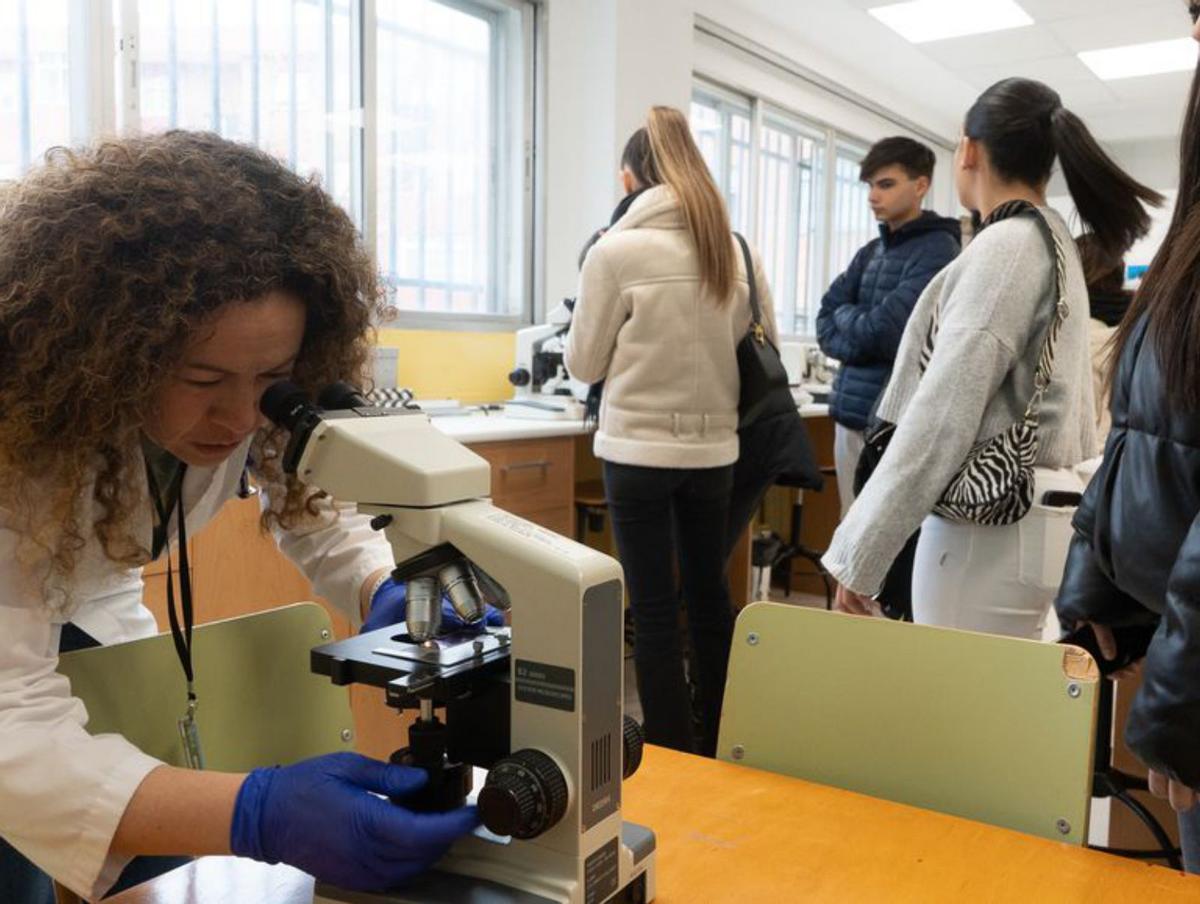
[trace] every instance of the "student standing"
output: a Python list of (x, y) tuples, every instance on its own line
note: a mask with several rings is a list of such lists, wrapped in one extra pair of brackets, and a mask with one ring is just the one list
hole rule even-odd
[[(1142, 665), (1143, 680), (1127, 718), (1125, 737), (1129, 747), (1150, 769), (1150, 791), (1169, 800), (1179, 815), (1184, 865), (1188, 872), (1200, 873), (1200, 674), (1200, 357), (1200, 293), (1200, 112), (1200, 68), (1194, 78), (1183, 130), (1178, 199), (1169, 230), (1116, 334), (1117, 369), (1112, 381), (1112, 425), (1102, 462), (1074, 518), (1075, 532), (1055, 609), (1065, 625), (1091, 622), (1103, 654), (1112, 659), (1119, 653), (1111, 627), (1159, 622)], [(1200, 5), (1192, 4), (1193, 36), (1200, 41)]]
[(376, 624), (403, 619), (402, 589), (391, 580), (392, 550), (363, 515), (283, 473), (280, 460), (287, 436), (260, 416), (259, 400), (271, 382), (289, 377), (311, 393), (336, 380), (361, 380), (380, 299), (378, 278), (350, 219), (318, 185), (296, 175), (265, 153), (207, 134), (179, 132), (105, 142), (79, 152), (58, 151), (0, 197), (0, 899), (7, 904), (39, 904), (52, 899), (47, 873), (90, 901), (155, 872), (142, 856), (228, 854), (293, 865), (335, 884), (366, 889), (387, 888), (424, 870), (479, 821), (472, 807), (444, 814), (415, 814), (376, 795), (400, 799), (426, 782), (423, 772), (344, 752), (241, 775), (170, 767), (139, 750), (122, 736), (87, 734), (85, 709), (56, 668), (60, 651), (154, 635), (156, 621), (142, 603), (142, 567), (186, 531), (198, 533), (252, 472), (263, 488), (264, 525), (323, 595), (357, 619), (367, 611)]
[[(1058, 94), (1038, 81), (1008, 78), (985, 91), (967, 113), (955, 160), (956, 182), (962, 205), (980, 214), (983, 226), (963, 254), (928, 285), (909, 321), (891, 380), (879, 406), (879, 418), (897, 425), (885, 454), (835, 535), (823, 562), (839, 582), (839, 608), (871, 614), (885, 574), (908, 538), (920, 526), (912, 586), (914, 621), (1036, 639), (1056, 590), (1070, 534), (1069, 519), (1044, 501), (1048, 491), (1079, 492), (1082, 487), (1072, 468), (1095, 453), (1096, 439), (1089, 347), (1088, 303), (1083, 273), (1070, 229), (1058, 214), (1046, 206), (1045, 189), (1057, 159), (1081, 218), (1105, 250), (1126, 249), (1150, 224), (1143, 202), (1158, 203), (1162, 198), (1129, 177), (1099, 147), (1082, 121), (1064, 107)], [(932, 514), (973, 449), (1026, 421), (1037, 398), (1033, 508), (1012, 524), (988, 525)], [(994, 462), (975, 475), (989, 478)]]
[[(636, 628), (635, 662), (648, 742), (713, 755), (734, 621), (725, 570), (727, 521), (738, 443), (739, 374), (735, 349), (751, 323), (745, 267), (724, 204), (681, 112), (657, 106), (627, 144), (622, 159), (627, 192), (641, 191), (623, 215), (586, 254), (565, 354), (567, 369), (577, 380), (605, 381), (593, 451), (603, 461), (605, 490)], [(700, 727), (697, 737), (684, 670), (674, 563), (677, 559), (694, 654)], [(766, 333), (776, 342), (772, 303), (760, 262), (754, 265)]]
[(935, 157), (931, 149), (908, 137), (891, 137), (874, 144), (861, 164), (860, 178), (869, 185), (869, 202), (881, 234), (861, 249), (823, 297), (817, 320), (817, 337), (822, 352), (841, 363), (830, 399), (830, 414), (835, 423), (835, 464), (843, 516), (854, 499), (854, 474), (863, 445), (863, 432), (891, 373), (901, 338), (915, 303), (931, 279), (960, 253), (961, 229), (958, 221), (921, 209), (934, 173)]

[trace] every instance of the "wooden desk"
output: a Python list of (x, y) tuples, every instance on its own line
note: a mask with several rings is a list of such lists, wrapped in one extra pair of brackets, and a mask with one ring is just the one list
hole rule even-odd
[[(639, 771), (626, 785), (625, 817), (653, 828), (657, 836), (658, 904), (700, 904), (741, 901), (767, 904), (795, 901), (845, 904), (889, 902), (1054, 902), (1058, 904), (1126, 904), (1130, 902), (1194, 902), (1200, 899), (1200, 878), (1010, 831), (750, 769), (650, 747)], [(310, 904), (313, 880), (295, 870), (228, 858), (205, 858), (110, 900), (112, 904)]]

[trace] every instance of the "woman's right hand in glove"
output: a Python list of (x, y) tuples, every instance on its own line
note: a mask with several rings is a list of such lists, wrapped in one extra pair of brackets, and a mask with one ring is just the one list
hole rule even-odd
[(401, 799), (423, 787), (428, 778), (423, 770), (380, 762), (354, 753), (341, 752), (306, 760), (294, 765), (256, 769), (248, 775), (237, 794), (230, 835), (232, 853), (268, 863), (288, 863), (328, 883), (352, 890), (383, 890), (413, 879), (441, 858), (455, 839), (472, 831), (480, 821), (475, 807), (464, 807), (443, 813), (414, 813), (385, 798)]

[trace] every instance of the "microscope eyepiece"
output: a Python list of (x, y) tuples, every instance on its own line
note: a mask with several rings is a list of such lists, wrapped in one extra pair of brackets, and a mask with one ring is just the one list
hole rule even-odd
[(328, 411), (370, 407), (371, 403), (364, 397), (358, 388), (345, 381), (339, 381), (329, 385), (322, 389), (318, 396), (318, 406), (324, 410)]
[(259, 405), (263, 414), (275, 424), (288, 430), (290, 435), (282, 462), (284, 473), (295, 474), (309, 438), (322, 419), (320, 410), (309, 399), (306, 392), (296, 384), (289, 381), (280, 381), (269, 387), (263, 395)]
[(281, 381), (271, 385), (263, 394), (259, 406), (261, 411), (273, 423), (292, 431), (308, 416), (319, 418), (319, 412), (309, 400), (306, 392), (296, 384), (290, 381)]

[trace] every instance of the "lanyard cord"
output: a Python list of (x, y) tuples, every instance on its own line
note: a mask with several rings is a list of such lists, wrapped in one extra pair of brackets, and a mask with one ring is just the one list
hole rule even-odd
[[(196, 702), (192, 656), (192, 637), (194, 618), (187, 545), (186, 520), (181, 501), (183, 480), (186, 470), (186, 464), (181, 464), (181, 470), (176, 480), (176, 489), (169, 501), (163, 500), (152, 468), (148, 466), (147, 473), (152, 499), (159, 521), (155, 528), (154, 544), (156, 553), (160, 548), (165, 549), (167, 556), (167, 604), (168, 616), (175, 648), (187, 682), (187, 694), (190, 705)], [(177, 512), (180, 562), (180, 590), (183, 626), (181, 631), (179, 616), (176, 612), (172, 561), (167, 540), (170, 517), (173, 512)]]

